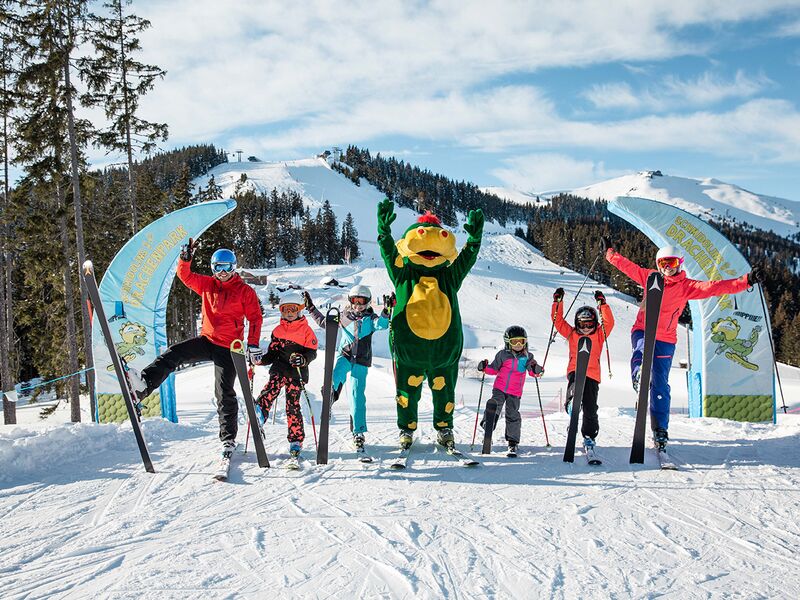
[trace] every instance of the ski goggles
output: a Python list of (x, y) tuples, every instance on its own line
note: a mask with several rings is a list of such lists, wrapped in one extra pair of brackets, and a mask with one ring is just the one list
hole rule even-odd
[(354, 305), (363, 306), (365, 306), (369, 304), (370, 299), (365, 297), (356, 296), (354, 297), (349, 298), (350, 303)]
[(224, 262), (220, 262), (212, 264), (212, 269), (214, 273), (227, 272), (233, 272), (236, 263)]
[(665, 257), (658, 259), (657, 264), (658, 268), (669, 269), (676, 269), (683, 263), (683, 259), (679, 257)]
[(289, 304), (284, 304), (279, 306), (279, 310), (283, 315), (283, 313), (292, 314), (298, 313), (305, 307), (300, 304), (287, 303)]
[(527, 343), (527, 338), (523, 337), (512, 337), (514, 338), (509, 338), (509, 344), (513, 346), (519, 345), (523, 345)]

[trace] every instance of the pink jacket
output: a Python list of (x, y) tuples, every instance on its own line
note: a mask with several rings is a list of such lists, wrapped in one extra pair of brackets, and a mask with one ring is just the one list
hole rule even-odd
[(542, 371), (541, 367), (535, 360), (532, 354), (528, 352), (517, 354), (504, 349), (498, 352), (493, 360), (485, 369), (485, 374), (496, 375), (493, 387), (513, 396), (522, 397), (525, 379), (528, 372), (537, 373)]
[[(680, 271), (676, 276), (664, 277), (664, 288), (656, 336), (657, 340), (673, 344), (677, 343), (677, 332), (678, 320), (688, 301), (741, 292), (748, 289), (747, 274), (735, 279), (712, 281), (702, 281), (689, 279), (684, 271)], [(605, 258), (614, 266), (644, 288), (648, 277), (655, 269), (642, 268), (609, 247)], [(647, 297), (646, 292), (632, 330), (644, 330), (645, 305)]]

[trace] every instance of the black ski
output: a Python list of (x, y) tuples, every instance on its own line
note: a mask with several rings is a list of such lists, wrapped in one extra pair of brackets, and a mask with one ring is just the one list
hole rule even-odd
[(92, 262), (88, 260), (83, 264), (83, 276), (91, 302), (94, 308), (97, 319), (101, 327), (102, 334), (110, 355), (118, 380), (131, 424), (146, 472), (155, 473), (154, 468), (141, 429), (139, 412), (137, 407), (127, 374), (127, 365), (124, 359), (117, 352), (106, 316), (95, 277)]
[(486, 455), (491, 454), (492, 441), (493, 431), (495, 427), (495, 422), (497, 418), (497, 403), (492, 397), (487, 401), (486, 410), (484, 417), (484, 439), (481, 453)]
[(234, 340), (231, 345), (230, 350), (231, 356), (243, 394), (249, 420), (253, 443), (259, 467), (266, 468), (270, 467), (270, 465), (265, 449), (261, 431), (260, 422), (258, 418), (248, 376), (248, 368), (245, 353), (245, 343), (241, 340)]
[(646, 427), (650, 389), (651, 375), (659, 316), (662, 300), (664, 284), (663, 276), (657, 272), (653, 272), (648, 277), (644, 296), (645, 308), (645, 329), (643, 359), (640, 370), (639, 394), (634, 433), (629, 462), (640, 464), (644, 463)]
[(325, 345), (324, 374), (322, 394), (323, 398), (320, 420), (320, 425), (316, 464), (328, 464), (328, 456), (329, 428), (333, 388), (332, 383), (333, 370), (336, 347), (340, 324), (340, 313), (337, 308), (333, 307), (327, 311), (325, 321)]
[(589, 360), (591, 355), (592, 343), (591, 339), (586, 336), (581, 336), (578, 341), (577, 347), (576, 368), (573, 386), (574, 394), (572, 399), (571, 416), (563, 458), (564, 462), (574, 462), (574, 457), (578, 427), (579, 417), (582, 405), (582, 400), (584, 391)]

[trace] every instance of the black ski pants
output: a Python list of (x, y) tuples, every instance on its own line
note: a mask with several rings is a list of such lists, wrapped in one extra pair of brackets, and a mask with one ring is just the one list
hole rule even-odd
[[(592, 378), (586, 377), (583, 398), (581, 404), (582, 416), (581, 434), (585, 437), (589, 437), (594, 440), (599, 432), (598, 405), (597, 400), (599, 388), (599, 383)], [(568, 386), (566, 399), (567, 401), (566, 407), (571, 406), (575, 393), (575, 371), (568, 373)]]
[(201, 336), (175, 344), (142, 371), (142, 376), (148, 386), (147, 394), (159, 387), (164, 380), (182, 364), (203, 361), (212, 361), (215, 366), (215, 392), (220, 430), (219, 436), (221, 441), (235, 441), (238, 429), (238, 403), (234, 387), (236, 374), (229, 348), (214, 344), (205, 337)]

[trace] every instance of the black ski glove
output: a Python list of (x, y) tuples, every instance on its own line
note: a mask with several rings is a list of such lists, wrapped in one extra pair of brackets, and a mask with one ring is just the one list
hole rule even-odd
[(553, 301), (556, 302), (560, 302), (563, 300), (564, 294), (565, 292), (563, 288), (559, 287), (560, 288), (557, 288), (553, 295)]
[(600, 290), (596, 290), (594, 293), (594, 297), (596, 301), (599, 305), (603, 305), (606, 304), (606, 299), (604, 295)]
[(600, 244), (602, 253), (605, 254), (608, 249), (612, 247), (611, 239), (608, 235), (603, 235), (600, 239)]
[(182, 245), (180, 255), (180, 259), (188, 262), (192, 261), (197, 246), (197, 242), (190, 238), (187, 244)]
[(395, 307), (397, 302), (395, 292), (392, 292), (391, 294), (383, 296), (383, 303), (387, 310)]
[(302, 354), (298, 353), (292, 353), (289, 358), (289, 362), (291, 366), (296, 367), (304, 367), (307, 363), (306, 358)]
[(302, 295), (304, 302), (305, 308), (308, 310), (315, 308), (315, 306), (310, 295), (307, 291), (302, 291)]
[(482, 372), (485, 370), (488, 365), (488, 360), (484, 359), (484, 360), (479, 361), (477, 365), (477, 369)]
[(756, 283), (762, 283), (764, 280), (764, 273), (761, 268), (756, 266), (747, 274), (747, 282), (749, 286), (753, 286)]

